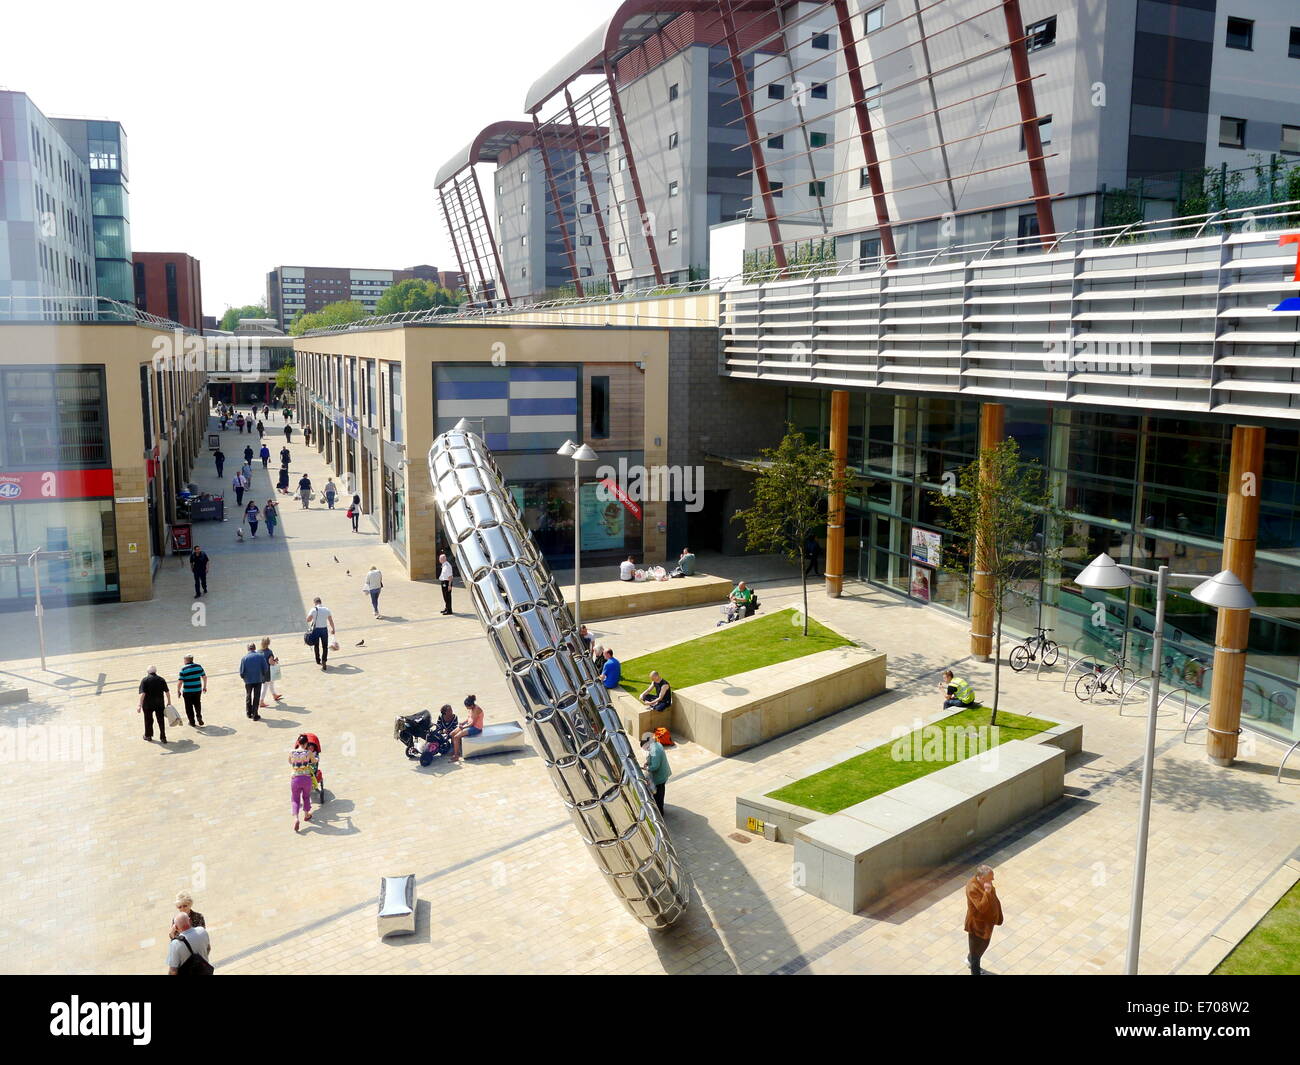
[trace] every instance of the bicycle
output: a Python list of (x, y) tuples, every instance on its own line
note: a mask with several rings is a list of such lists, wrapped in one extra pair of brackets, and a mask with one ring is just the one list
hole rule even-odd
[(1112, 664), (1103, 668), (1100, 662), (1094, 664), (1092, 672), (1084, 674), (1076, 680), (1075, 691), (1076, 696), (1081, 701), (1090, 701), (1098, 691), (1121, 696), (1138, 680), (1133, 670), (1127, 667), (1125, 657), (1120, 657)]
[(1050, 667), (1056, 664), (1059, 656), (1059, 646), (1055, 641), (1048, 639), (1046, 634), (1054, 630), (1037, 627), (1033, 636), (1027, 638), (1021, 643), (1012, 648), (1009, 654), (1009, 664), (1014, 671), (1019, 672), (1041, 655), (1043, 665)]

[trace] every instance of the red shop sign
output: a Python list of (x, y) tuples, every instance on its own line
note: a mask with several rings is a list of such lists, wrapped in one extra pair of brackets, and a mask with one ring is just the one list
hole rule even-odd
[(109, 497), (113, 496), (113, 474), (111, 469), (61, 470), (0, 474), (0, 502), (32, 502)]

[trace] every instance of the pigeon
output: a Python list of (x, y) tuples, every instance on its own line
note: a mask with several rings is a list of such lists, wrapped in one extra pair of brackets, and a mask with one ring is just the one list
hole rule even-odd
[(365, 642), (363, 638), (362, 640), (358, 642), (355, 646), (359, 647), (364, 646)]
[(347, 576), (351, 576), (350, 570), (347, 570), (346, 573)]
[(307, 562), (306, 564), (307, 568), (310, 568), (310, 562)]
[(334, 562), (338, 563), (339, 561), (337, 558), (337, 556), (332, 556)]

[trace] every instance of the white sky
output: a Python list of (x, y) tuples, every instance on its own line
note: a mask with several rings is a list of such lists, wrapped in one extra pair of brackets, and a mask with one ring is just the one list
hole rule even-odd
[(141, 251), (184, 251), (201, 260), (204, 313), (220, 315), (227, 306), (264, 301), (266, 272), (280, 264), (399, 269), (422, 263), (455, 270), (455, 259), (432, 188), (435, 170), (490, 121), (520, 118), (527, 87), (614, 10), (618, 0), (438, 0), (361, 3), (225, 0), (131, 0), (122, 4), (6, 2), (0, 15), (0, 87), (26, 92), (47, 116), (107, 117), (121, 121), (127, 133), (132, 247)]

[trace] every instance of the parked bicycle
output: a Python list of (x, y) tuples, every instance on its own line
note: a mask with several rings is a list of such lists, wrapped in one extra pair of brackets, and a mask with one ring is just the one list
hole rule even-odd
[(1038, 627), (1033, 635), (1011, 649), (1009, 656), (1009, 663), (1014, 671), (1020, 672), (1030, 663), (1041, 658), (1042, 664), (1049, 667), (1055, 664), (1059, 656), (1059, 645), (1047, 637), (1047, 633), (1054, 630)]
[(1080, 676), (1075, 685), (1075, 695), (1082, 701), (1090, 701), (1098, 692), (1122, 696), (1138, 680), (1133, 670), (1127, 667), (1125, 657), (1120, 657), (1112, 664), (1104, 667), (1100, 662), (1094, 663), (1093, 670)]

